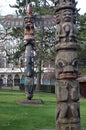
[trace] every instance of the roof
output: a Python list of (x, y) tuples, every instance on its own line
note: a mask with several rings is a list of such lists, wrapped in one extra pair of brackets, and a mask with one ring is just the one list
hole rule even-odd
[(79, 77), (78, 80), (80, 82), (86, 82), (86, 75)]

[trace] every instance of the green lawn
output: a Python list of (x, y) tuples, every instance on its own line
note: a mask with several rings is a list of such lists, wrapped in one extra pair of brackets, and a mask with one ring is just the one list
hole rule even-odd
[[(33, 99), (42, 99), (44, 102), (44, 104), (40, 105), (21, 105), (17, 104), (17, 101), (20, 100), (24, 100), (26, 99), (25, 94), (24, 92), (15, 92), (0, 90), (0, 130), (33, 130), (40, 130), (42, 128), (55, 128), (55, 115), (56, 99), (54, 94), (44, 93), (34, 93), (34, 95)], [(81, 105), (81, 125), (84, 127), (86, 127), (86, 101), (85, 99), (81, 99), (80, 101)]]

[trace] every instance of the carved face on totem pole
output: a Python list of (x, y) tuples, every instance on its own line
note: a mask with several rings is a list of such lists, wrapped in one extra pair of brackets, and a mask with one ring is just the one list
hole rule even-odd
[(78, 71), (78, 62), (77, 55), (76, 51), (70, 50), (65, 51), (67, 50), (60, 50), (60, 52), (59, 50), (55, 61), (56, 69), (56, 78), (59, 79), (73, 79), (77, 78), (78, 74), (77, 75)]
[(75, 19), (74, 20), (75, 16), (73, 14), (73, 10), (69, 9), (62, 9), (64, 10), (59, 10), (57, 14), (56, 15), (57, 21), (55, 21), (59, 24), (61, 21), (61, 24), (65, 22), (73, 22)]
[(62, 12), (62, 18), (63, 22), (71, 22), (73, 18), (73, 11), (70, 9), (64, 9)]
[(31, 19), (27, 17), (25, 19), (25, 23), (24, 36), (24, 40), (28, 42), (29, 41), (34, 40), (34, 26)]
[(75, 16), (73, 14), (73, 10), (69, 9), (65, 9), (58, 11), (56, 18), (57, 18), (57, 23), (58, 23), (56, 27), (56, 43), (59, 44), (60, 42), (61, 47), (66, 47), (76, 45), (76, 26), (74, 25), (75, 21)]
[(29, 4), (28, 4), (26, 9), (26, 13), (27, 15), (24, 20), (25, 24), (24, 35), (24, 39), (27, 43), (28, 42), (32, 40), (34, 40), (34, 28), (33, 21), (31, 13), (32, 13), (31, 5)]

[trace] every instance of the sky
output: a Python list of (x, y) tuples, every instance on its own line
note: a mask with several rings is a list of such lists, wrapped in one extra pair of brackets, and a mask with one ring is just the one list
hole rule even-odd
[(0, 0), (0, 15), (14, 14), (15, 14), (15, 9), (10, 7), (9, 4), (12, 5), (14, 5), (16, 2), (16, 0)]
[[(10, 7), (9, 8), (9, 4), (14, 5), (16, 2), (16, 0), (0, 0), (0, 15), (14, 14), (15, 14), (15, 9), (14, 9)], [(78, 12), (81, 14), (84, 14), (86, 11), (86, 0), (75, 0), (78, 1), (77, 8), (80, 9), (78, 8), (82, 9)]]

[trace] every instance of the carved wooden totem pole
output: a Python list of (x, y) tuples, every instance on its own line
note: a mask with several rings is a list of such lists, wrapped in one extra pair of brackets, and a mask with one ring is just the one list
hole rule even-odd
[(55, 4), (56, 22), (57, 26), (56, 27), (56, 48), (57, 52), (55, 61), (56, 73), (56, 81), (55, 90), (57, 102), (56, 117), (56, 130), (80, 130), (80, 116), (79, 95), (79, 87), (77, 79), (78, 73), (78, 62), (77, 53), (76, 48), (77, 50), (76, 41), (76, 4), (75, 0), (55, 0)]
[(33, 54), (34, 50), (33, 52), (34, 44), (34, 30), (33, 19), (32, 15), (31, 4), (29, 4), (31, 3), (27, 4), (26, 13), (26, 15), (24, 19), (24, 26), (25, 24), (24, 33), (24, 38), (25, 52), (25, 90), (27, 99), (31, 100), (33, 96), (33, 90), (34, 76), (34, 71), (33, 58)]

